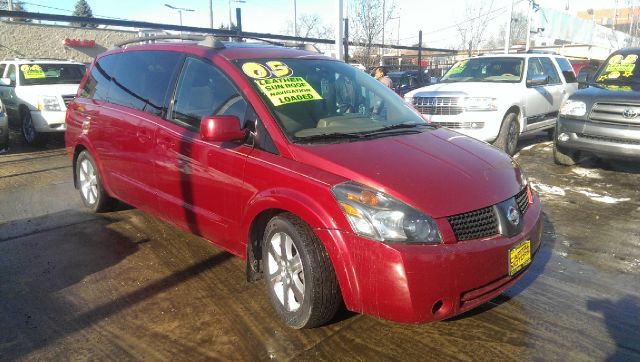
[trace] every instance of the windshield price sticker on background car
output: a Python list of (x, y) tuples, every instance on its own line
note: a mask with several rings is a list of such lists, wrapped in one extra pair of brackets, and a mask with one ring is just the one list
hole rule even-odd
[(30, 66), (26, 64), (25, 64), (20, 67), (20, 69), (22, 72), (25, 79), (29, 79), (46, 78), (45, 74), (40, 66), (36, 64)]
[(256, 83), (262, 92), (267, 96), (274, 106), (312, 100), (318, 100), (323, 99), (308, 82), (303, 77), (291, 77), (294, 71), (284, 63), (279, 61), (268, 61), (264, 64), (253, 62), (249, 62), (242, 65), (243, 72), (248, 76), (255, 79)]
[(464, 60), (455, 65), (449, 72), (451, 74), (457, 74), (463, 72), (465, 69), (468, 61), (466, 60)]
[(636, 64), (635, 64), (639, 56), (635, 54), (630, 54), (625, 57), (618, 55), (611, 58), (608, 63), (602, 75), (597, 80), (614, 79), (621, 77), (629, 77), (633, 76)]

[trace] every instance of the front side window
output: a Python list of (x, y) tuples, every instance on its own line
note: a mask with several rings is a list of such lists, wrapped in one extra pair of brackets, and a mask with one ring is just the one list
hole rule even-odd
[(271, 111), (287, 138), (293, 142), (344, 142), (380, 135), (391, 129), (416, 128), (427, 124), (416, 111), (393, 92), (371, 76), (347, 64), (330, 60), (306, 59), (252, 59), (235, 62), (239, 69), (262, 98), (265, 104)]
[(541, 63), (539, 58), (530, 58), (529, 61), (529, 66), (527, 74), (527, 80), (531, 80), (535, 78), (544, 76), (544, 70)]
[(492, 57), (488, 58), (472, 58), (461, 61), (455, 64), (442, 78), (441, 82), (445, 83), (462, 82), (495, 82), (516, 83), (521, 81), (524, 62), (522, 58), (512, 57)]
[(79, 84), (86, 70), (85, 66), (81, 64), (68, 64), (46, 63), (32, 63), (28, 64), (23, 64), (19, 65), (20, 85), (39, 85), (62, 84)]
[(550, 81), (549, 84), (560, 84), (561, 82), (560, 78), (556, 69), (552, 62), (549, 58), (540, 58), (544, 73), (544, 75), (549, 77)]
[(240, 119), (242, 127), (247, 119), (248, 104), (236, 88), (223, 73), (211, 64), (202, 60), (190, 57), (186, 60), (178, 81), (171, 118), (175, 121), (194, 129), (198, 129), (202, 118), (207, 116), (220, 115), (234, 115)]

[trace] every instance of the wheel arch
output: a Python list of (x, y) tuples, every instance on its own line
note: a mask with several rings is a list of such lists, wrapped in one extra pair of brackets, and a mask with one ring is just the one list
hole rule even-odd
[(342, 239), (323, 237), (327, 233), (318, 233), (318, 229), (329, 230), (334, 230), (338, 229), (334, 219), (325, 207), (312, 198), (294, 190), (271, 190), (255, 196), (247, 210), (242, 229), (247, 241), (246, 252), (246, 274), (248, 282), (262, 279), (262, 242), (266, 225), (274, 216), (284, 213), (289, 213), (299, 218), (310, 226), (321, 241), (333, 265), (344, 302), (348, 306), (358, 305), (359, 297), (358, 285), (354, 270), (349, 267), (350, 261)]
[(504, 122), (504, 120), (508, 114), (513, 113), (516, 115), (517, 120), (519, 124), (520, 133), (524, 132), (524, 127), (523, 116), (522, 111), (519, 105), (513, 104), (515, 105), (511, 105), (503, 115), (502, 122)]

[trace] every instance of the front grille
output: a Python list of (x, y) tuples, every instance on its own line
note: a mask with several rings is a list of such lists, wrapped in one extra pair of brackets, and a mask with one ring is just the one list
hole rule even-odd
[[(491, 206), (469, 212), (450, 216), (447, 218), (458, 241), (462, 241), (487, 237), (499, 234), (499, 222), (496, 213), (496, 207)], [(525, 187), (514, 196), (520, 212), (523, 217), (527, 211), (529, 204), (527, 188)]]
[(479, 129), (484, 128), (484, 122), (433, 122), (433, 123), (447, 128), (454, 129)]
[(459, 97), (416, 97), (414, 100), (414, 105), (420, 113), (430, 115), (456, 115), (460, 114), (464, 111), (463, 107), (459, 106)]
[(525, 214), (529, 206), (529, 201), (528, 196), (527, 189), (526, 187), (518, 193), (515, 197), (516, 198), (516, 202), (521, 213), (523, 215)]
[[(640, 105), (636, 104), (610, 103), (597, 103), (593, 106), (588, 118), (593, 121), (607, 123), (617, 124), (636, 125), (640, 126)], [(624, 117), (626, 113), (627, 117)]]
[(603, 136), (595, 135), (590, 135), (581, 133), (577, 133), (578, 138), (582, 138), (595, 141), (601, 141), (621, 144), (634, 145), (640, 145), (640, 139), (627, 139), (612, 137)]
[(458, 241), (480, 238), (494, 235), (498, 233), (498, 223), (493, 206), (491, 206), (485, 208), (466, 213), (456, 215), (448, 217), (448, 220)]
[(75, 98), (75, 95), (73, 94), (69, 95), (62, 95), (62, 98), (64, 102), (65, 106), (68, 106), (71, 101)]

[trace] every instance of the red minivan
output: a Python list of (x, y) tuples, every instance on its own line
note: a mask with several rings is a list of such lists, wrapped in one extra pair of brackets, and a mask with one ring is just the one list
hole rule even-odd
[(118, 199), (204, 238), (246, 260), (248, 280), (264, 279), (274, 309), (286, 324), (296, 329), (319, 326), (331, 320), (342, 302), (350, 310), (398, 322), (417, 323), (448, 318), (471, 309), (499, 295), (522, 277), (539, 248), (542, 225), (540, 200), (530, 188), (517, 163), (499, 149), (450, 130), (430, 125), (408, 104), (377, 80), (345, 63), (314, 53), (268, 45), (207, 42), (158, 43), (118, 48), (99, 55), (82, 81), (76, 98), (67, 108), (66, 150), (73, 161), (74, 180), (85, 205), (94, 212), (108, 211)]

